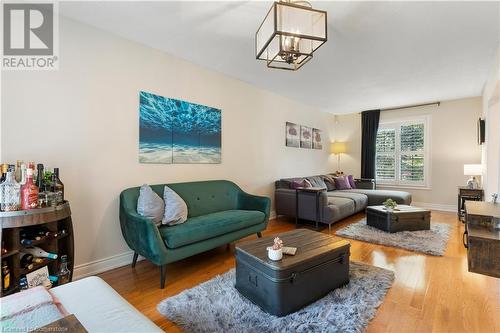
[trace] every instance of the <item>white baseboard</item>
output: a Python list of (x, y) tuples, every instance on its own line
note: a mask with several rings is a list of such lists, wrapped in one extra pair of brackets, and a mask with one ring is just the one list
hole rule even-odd
[[(87, 263), (75, 266), (73, 276), (75, 280), (94, 275), (116, 268), (132, 264), (133, 255), (133, 251), (128, 251), (121, 254), (101, 259)], [(270, 220), (276, 219), (277, 216), (275, 211), (270, 212)], [(143, 260), (143, 257), (139, 256), (138, 261)]]
[(427, 209), (439, 211), (452, 212), (457, 213), (457, 206), (453, 205), (441, 204), (430, 203), (418, 202), (412, 202), (411, 206), (415, 206)]
[[(85, 277), (94, 275), (116, 268), (132, 264), (133, 255), (133, 251), (128, 251), (121, 254), (101, 259), (87, 263), (75, 266), (73, 275), (73, 279), (77, 280)], [(139, 257), (138, 261), (142, 260), (145, 258)]]

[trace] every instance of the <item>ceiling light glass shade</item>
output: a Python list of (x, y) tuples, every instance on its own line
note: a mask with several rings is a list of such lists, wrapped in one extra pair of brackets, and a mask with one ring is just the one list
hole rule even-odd
[(256, 49), (256, 58), (260, 60), (265, 60), (268, 67), (281, 69), (296, 70), (300, 68), (312, 58), (314, 52), (323, 44), (327, 41), (327, 15), (326, 11), (316, 10), (302, 4), (306, 2), (275, 2), (267, 14), (264, 20), (256, 33), (255, 45)]

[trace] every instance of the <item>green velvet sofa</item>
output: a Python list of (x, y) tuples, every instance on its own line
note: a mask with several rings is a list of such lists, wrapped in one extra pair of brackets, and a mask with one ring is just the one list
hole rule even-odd
[(270, 199), (266, 197), (256, 196), (245, 193), (233, 182), (222, 180), (151, 185), (152, 189), (163, 198), (164, 185), (167, 185), (179, 195), (186, 202), (188, 209), (188, 219), (185, 223), (174, 226), (157, 226), (152, 219), (141, 216), (137, 213), (137, 203), (140, 187), (127, 188), (120, 195), (120, 205), (119, 216), (122, 233), (128, 246), (134, 251), (132, 266), (134, 268), (139, 254), (160, 267), (160, 287), (164, 289), (166, 273), (166, 264), (174, 262), (254, 234), (261, 238), (261, 231), (266, 229), (270, 212)]

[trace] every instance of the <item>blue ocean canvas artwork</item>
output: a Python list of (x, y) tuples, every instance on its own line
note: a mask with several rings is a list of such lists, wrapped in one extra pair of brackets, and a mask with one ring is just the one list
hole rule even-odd
[(165, 164), (176, 163), (180, 164), (203, 163), (221, 163), (221, 110), (215, 108), (160, 96), (151, 93), (140, 91), (140, 120), (139, 143), (139, 162), (144, 163), (158, 163)]

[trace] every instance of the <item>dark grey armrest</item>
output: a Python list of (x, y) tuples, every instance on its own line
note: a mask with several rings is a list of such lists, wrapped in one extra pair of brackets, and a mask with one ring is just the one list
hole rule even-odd
[[(275, 206), (277, 215), (283, 215), (295, 217), (296, 211), (296, 189), (285, 189), (281, 188), (275, 190)], [(299, 212), (300, 218), (314, 220), (316, 215), (316, 193), (299, 192)], [(328, 197), (325, 191), (320, 194), (319, 202), (320, 214), (320, 219), (323, 214), (323, 208), (328, 205)]]
[(364, 189), (376, 189), (376, 183), (375, 179), (361, 178), (359, 178), (354, 180), (357, 188)]

